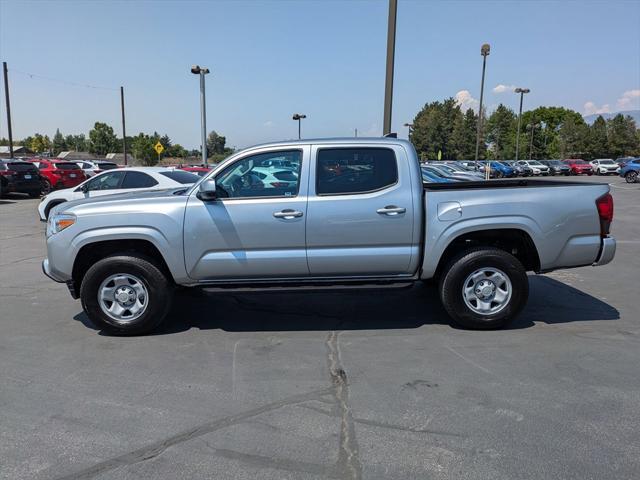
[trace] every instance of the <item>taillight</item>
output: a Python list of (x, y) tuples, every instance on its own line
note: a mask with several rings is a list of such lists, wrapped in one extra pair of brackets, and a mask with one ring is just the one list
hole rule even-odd
[(0, 175), (5, 176), (11, 176), (16, 174), (17, 172), (9, 170), (2, 170), (4, 171), (0, 171)]
[(272, 182), (270, 183), (273, 187), (278, 188), (284, 188), (288, 186), (288, 183), (286, 182)]
[(614, 205), (613, 198), (610, 193), (608, 193), (596, 199), (596, 206), (598, 211), (600, 222), (601, 237), (605, 237), (609, 234), (614, 212)]

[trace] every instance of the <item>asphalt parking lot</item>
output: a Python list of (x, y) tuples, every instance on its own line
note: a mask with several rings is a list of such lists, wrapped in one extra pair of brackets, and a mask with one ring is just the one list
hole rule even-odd
[(485, 332), (466, 331), (451, 327), (433, 288), (353, 292), (178, 295), (168, 325), (153, 336), (126, 338), (104, 336), (92, 326), (63, 284), (56, 284), (42, 275), (39, 264), (45, 255), (44, 226), (37, 220), (36, 201), (15, 196), (0, 201), (0, 479), (130, 479), (137, 478), (296, 479), (300, 478), (377, 479), (640, 479), (640, 309), (638, 301), (640, 274), (640, 184), (628, 185), (619, 177), (579, 177), (580, 182), (609, 181), (616, 204), (612, 232), (618, 241), (618, 252), (612, 264), (598, 268), (589, 267), (530, 277), (531, 295), (525, 311), (508, 330)]

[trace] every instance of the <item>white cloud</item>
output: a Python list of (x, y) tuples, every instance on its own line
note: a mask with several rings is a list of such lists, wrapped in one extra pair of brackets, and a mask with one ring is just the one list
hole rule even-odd
[(622, 97), (617, 100), (617, 108), (620, 110), (627, 110), (635, 108), (640, 108), (640, 89), (635, 89), (633, 90), (625, 91), (622, 96)]
[(584, 104), (584, 114), (587, 115), (596, 114), (611, 113), (610, 104), (603, 104), (600, 108), (593, 102), (589, 101)]
[(510, 85), (498, 84), (497, 86), (492, 89), (495, 94), (499, 94), (507, 92), (512, 92), (516, 89), (515, 85)]
[(271, 120), (269, 120), (263, 123), (264, 128), (265, 127), (272, 127), (276, 124)]
[(461, 110), (464, 112), (470, 108), (476, 111), (478, 110), (479, 102), (477, 99), (473, 98), (468, 90), (461, 90), (455, 94), (455, 99), (456, 103), (460, 106)]

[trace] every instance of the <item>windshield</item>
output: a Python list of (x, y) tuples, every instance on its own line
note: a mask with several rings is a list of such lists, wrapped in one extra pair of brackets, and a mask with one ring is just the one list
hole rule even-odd
[(25, 162), (14, 162), (10, 163), (5, 163), (7, 169), (10, 170), (18, 172), (26, 172), (30, 171), (37, 172), (37, 168), (32, 164)]
[(530, 161), (528, 162), (530, 165), (539, 166), (544, 166), (544, 165), (537, 161)]
[(200, 180), (199, 176), (189, 172), (183, 171), (169, 171), (167, 172), (160, 172), (160, 174), (172, 180), (181, 184), (191, 184), (195, 183)]
[(80, 170), (80, 167), (75, 163), (71, 163), (55, 162), (57, 163), (53, 163), (53, 164), (56, 169), (65, 170)]
[(614, 164), (613, 160), (600, 160), (599, 162), (600, 164), (604, 164), (609, 165)]
[(582, 160), (570, 160), (571, 163), (578, 164), (586, 164), (586, 162)]

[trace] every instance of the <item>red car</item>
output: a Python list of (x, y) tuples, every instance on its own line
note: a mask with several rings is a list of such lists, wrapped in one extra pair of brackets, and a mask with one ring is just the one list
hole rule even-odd
[(205, 176), (207, 174), (211, 171), (211, 168), (199, 166), (187, 166), (183, 167), (178, 167), (178, 169), (194, 173), (201, 177)]
[(593, 175), (593, 169), (589, 163), (581, 159), (567, 159), (563, 162), (568, 165), (570, 169), (571, 175), (578, 175), (582, 174)]
[(83, 182), (87, 177), (77, 163), (58, 159), (47, 159), (35, 158), (27, 160), (37, 165), (42, 181), (42, 190), (44, 194), (56, 189), (67, 188), (74, 187)]

